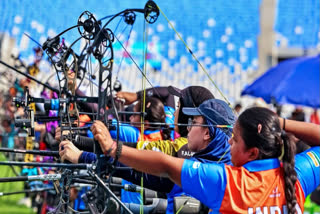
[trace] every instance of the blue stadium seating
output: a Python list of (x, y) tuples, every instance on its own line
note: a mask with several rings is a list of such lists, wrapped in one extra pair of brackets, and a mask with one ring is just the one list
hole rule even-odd
[[(235, 101), (240, 97), (240, 91), (230, 90), (230, 86), (241, 89), (246, 83), (246, 71), (256, 69), (258, 65), (258, 49), (257, 38), (260, 32), (259, 19), (259, 11), (261, 0), (251, 0), (249, 4), (239, 0), (226, 1), (222, 0), (208, 1), (202, 0), (196, 1), (190, 0), (174, 1), (157, 1), (156, 2), (184, 39), (212, 77), (226, 94), (229, 99)], [(97, 19), (116, 13), (127, 8), (143, 8), (146, 0), (134, 1), (130, 0), (114, 1), (89, 0), (91, 1), (79, 0), (75, 4), (60, 0), (53, 1), (43, 1), (33, 0), (27, 1), (11, 0), (9, 1), (0, 1), (0, 13), (4, 14), (0, 22), (0, 32), (6, 32), (15, 38), (22, 57), (27, 59), (32, 53), (32, 48), (37, 45), (31, 41), (24, 47), (22, 43), (23, 33), (27, 33), (42, 44), (47, 37), (51, 37), (67, 28), (76, 24), (79, 16), (83, 11), (87, 10), (95, 14)], [(199, 84), (211, 88), (214, 93), (218, 95), (217, 91), (183, 44), (177, 37), (175, 33), (169, 26), (162, 14), (154, 25), (146, 25), (149, 30), (148, 41), (148, 55), (149, 59), (148, 68), (148, 75), (154, 86), (161, 85), (175, 85), (182, 88), (194, 84)], [(297, 47), (304, 48), (317, 46), (319, 42), (319, 17), (320, 5), (319, 0), (311, 0), (305, 1), (293, 0), (289, 2), (284, 0), (278, 0), (276, 21), (274, 28), (278, 35), (276, 43), (279, 47), (286, 39), (288, 47)], [(140, 90), (142, 75), (128, 57), (123, 60), (119, 71), (114, 72), (122, 83), (124, 90)], [(142, 15), (137, 13), (137, 20), (133, 27), (134, 36), (130, 36), (129, 45), (130, 53), (140, 67), (143, 68), (143, 34), (144, 24)], [(123, 31), (123, 35), (128, 34), (129, 30), (119, 17), (110, 27), (113, 31), (117, 27), (116, 36)], [(116, 57), (115, 64), (120, 64), (124, 52), (119, 44), (115, 44)], [(76, 29), (65, 35), (66, 40), (70, 45), (79, 35)], [(80, 51), (80, 42), (74, 47), (74, 51)], [(122, 41), (126, 40), (127, 36), (123, 36)], [(227, 81), (222, 77), (229, 77)], [(226, 76), (224, 72), (229, 72)]]

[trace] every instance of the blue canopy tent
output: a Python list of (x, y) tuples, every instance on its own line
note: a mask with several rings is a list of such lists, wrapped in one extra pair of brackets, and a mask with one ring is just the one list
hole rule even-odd
[(268, 104), (274, 99), (280, 104), (287, 104), (302, 105), (320, 109), (320, 55), (316, 56), (300, 57), (284, 61), (275, 66), (270, 69), (242, 91), (241, 95), (249, 95), (263, 98)]

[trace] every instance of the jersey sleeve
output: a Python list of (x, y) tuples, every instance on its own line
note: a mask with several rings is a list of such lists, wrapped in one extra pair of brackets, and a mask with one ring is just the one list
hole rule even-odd
[(189, 160), (185, 160), (182, 168), (181, 177), (181, 181), (182, 189), (187, 193), (199, 200), (203, 203), (210, 208), (215, 210), (219, 210), (221, 204), (224, 196), (227, 180), (226, 170), (225, 169), (224, 164), (210, 163), (201, 163), (197, 161)]
[[(119, 140), (125, 142), (132, 142), (136, 143), (138, 140), (140, 134), (138, 129), (132, 126), (125, 124), (121, 124), (119, 127)], [(116, 139), (117, 135), (117, 131), (116, 129), (114, 130), (110, 130), (110, 134), (113, 139)], [(116, 126), (117, 126), (117, 124), (116, 120), (112, 120), (112, 124)]]
[(158, 151), (168, 155), (172, 156), (176, 153), (174, 153), (174, 149), (172, 145), (172, 141), (168, 140), (158, 140), (156, 141), (139, 141), (137, 145), (137, 149), (142, 150), (149, 150)]
[(144, 150), (148, 150), (159, 151), (163, 153), (171, 156), (175, 156), (177, 152), (181, 147), (187, 143), (187, 138), (178, 138), (173, 141), (169, 140), (165, 140), (149, 141), (139, 141), (137, 145), (137, 149)]
[(295, 158), (295, 169), (297, 173), (298, 179), (299, 180), (306, 197), (308, 195), (320, 185), (320, 148), (318, 145), (317, 147), (313, 147), (303, 152), (296, 155)]
[(83, 151), (80, 156), (78, 162), (81, 163), (91, 163), (96, 161), (96, 154), (89, 152)]

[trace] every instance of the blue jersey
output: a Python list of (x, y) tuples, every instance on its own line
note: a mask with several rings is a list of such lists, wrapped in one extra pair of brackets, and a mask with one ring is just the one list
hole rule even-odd
[[(152, 139), (156, 138), (156, 140), (160, 140), (158, 138), (161, 136), (151, 136), (156, 133), (160, 133), (159, 130), (146, 130), (144, 131), (144, 135), (146, 135), (144, 139), (140, 139), (141, 131), (140, 133), (139, 129), (128, 124), (121, 124), (121, 126), (119, 126), (119, 140), (125, 142), (131, 142), (136, 143), (139, 141), (144, 141), (148, 140), (155, 141)], [(174, 110), (173, 108), (168, 106), (164, 106), (166, 117), (165, 121), (167, 124), (171, 124), (170, 127), (174, 127)], [(117, 135), (117, 130), (110, 130), (110, 134), (113, 139), (116, 139)], [(111, 123), (116, 126), (117, 122), (114, 118)], [(171, 139), (174, 139), (174, 131), (172, 131), (171, 134)], [(147, 137), (150, 136), (149, 138)]]
[[(181, 177), (181, 181), (182, 189), (186, 192), (199, 200), (211, 209), (213, 213), (283, 213), (287, 211), (285, 196), (285, 187), (281, 165), (278, 159), (267, 159), (263, 160), (257, 160), (249, 162), (241, 167), (235, 167), (222, 164), (208, 163), (200, 163), (199, 161), (185, 160), (182, 168)], [(296, 161), (295, 168), (298, 179), (296, 183), (297, 213), (303, 213), (303, 208), (305, 197), (313, 191), (320, 183), (320, 147), (314, 147), (304, 152), (296, 155), (295, 159)]]
[[(190, 159), (190, 160), (199, 162), (204, 163), (218, 163), (231, 164), (230, 145), (228, 142), (229, 138), (222, 130), (218, 128), (214, 128), (212, 132), (214, 133), (215, 137), (208, 145), (206, 148), (194, 154)], [(184, 191), (182, 188), (175, 184), (171, 191), (167, 194), (167, 198), (168, 202), (166, 213), (169, 214), (173, 214), (174, 212), (174, 197), (175, 197), (183, 195), (192, 196)]]
[[(142, 139), (141, 137), (141, 133), (139, 129), (128, 124), (121, 124), (119, 127), (119, 140), (125, 142), (129, 142), (136, 143), (139, 141), (151, 141), (162, 140), (162, 135), (160, 130), (144, 130), (144, 135)], [(117, 130), (110, 130), (110, 134), (113, 139), (116, 139), (117, 137)], [(113, 120), (111, 124), (116, 125), (116, 120)]]

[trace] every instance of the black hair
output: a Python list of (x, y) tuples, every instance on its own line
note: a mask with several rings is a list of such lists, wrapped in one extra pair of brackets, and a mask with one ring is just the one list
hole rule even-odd
[(254, 107), (246, 110), (239, 116), (238, 123), (241, 135), (248, 149), (256, 146), (259, 150), (259, 154), (258, 159), (278, 158), (283, 155), (282, 159), (283, 165), (282, 169), (283, 169), (285, 185), (285, 195), (287, 203), (288, 213), (292, 214), (296, 213), (295, 207), (296, 203), (295, 184), (297, 180), (297, 174), (294, 168), (295, 160), (294, 154), (295, 156), (296, 145), (288, 136), (285, 132), (281, 130), (278, 116), (275, 113), (268, 109), (260, 107)]
[[(152, 123), (149, 126), (149, 129), (156, 130), (160, 129), (161, 131), (162, 136), (164, 140), (168, 140), (172, 138), (171, 137), (170, 135), (171, 131), (169, 125), (165, 124), (166, 115), (164, 110), (164, 106), (160, 99), (153, 97), (146, 97), (145, 100), (145, 111), (146, 115), (144, 119)], [(142, 100), (139, 100), (136, 106), (137, 113), (138, 112), (142, 112), (143, 108), (143, 104)], [(164, 125), (152, 124), (153, 121), (155, 124), (156, 122), (161, 123)]]
[[(197, 107), (205, 101), (210, 99), (214, 99), (215, 98), (213, 94), (207, 89), (205, 87), (199, 86), (190, 86), (184, 89), (183, 88), (182, 98), (181, 96), (179, 100), (180, 102), (180, 108), (178, 116), (178, 123), (183, 124), (187, 124), (190, 116), (186, 115), (182, 112), (182, 108), (185, 107)], [(188, 134), (187, 126), (178, 126), (179, 130), (179, 133), (181, 137), (186, 137)]]
[(242, 108), (242, 105), (239, 103), (237, 103), (234, 108), (234, 109), (241, 108)]

